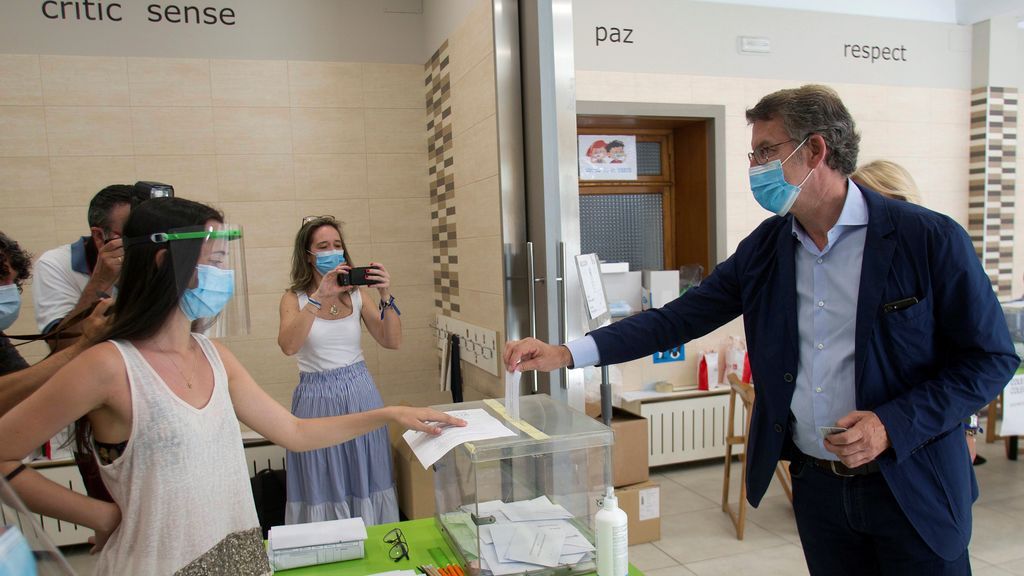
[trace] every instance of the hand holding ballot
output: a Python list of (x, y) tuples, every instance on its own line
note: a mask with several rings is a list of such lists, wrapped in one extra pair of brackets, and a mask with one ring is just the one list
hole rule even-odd
[(467, 422), (457, 417), (429, 408), (399, 407), (386, 408), (392, 411), (390, 418), (394, 423), (410, 431), (417, 431), (435, 436), (441, 434), (443, 428), (447, 426), (461, 427), (466, 426)]
[(573, 361), (572, 355), (567, 347), (560, 345), (551, 345), (534, 338), (527, 338), (520, 340), (506, 341), (503, 358), (507, 371), (530, 371), (534, 370), (546, 372), (572, 365)]
[(458, 428), (446, 428), (437, 432), (427, 431), (417, 431), (413, 427), (402, 435), (425, 469), (428, 468), (453, 448), (463, 443), (516, 435), (499, 421), (482, 409), (471, 409), (467, 410), (456, 410), (446, 413), (439, 413), (449, 421), (460, 423)]

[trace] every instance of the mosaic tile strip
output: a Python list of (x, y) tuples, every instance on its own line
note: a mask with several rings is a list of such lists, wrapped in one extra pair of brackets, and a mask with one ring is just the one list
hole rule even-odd
[(447, 316), (460, 311), (455, 195), (454, 170), (454, 151), (452, 129), (448, 43), (446, 40), (425, 65), (425, 101), (428, 139), (428, 169), (431, 215), (433, 276), (435, 305)]
[(1015, 210), (1019, 96), (1016, 88), (986, 86), (973, 89), (971, 97), (970, 156), (968, 229), (977, 253), (992, 281), (994, 289), (999, 297), (1011, 297), (1013, 274), (1013, 237)]

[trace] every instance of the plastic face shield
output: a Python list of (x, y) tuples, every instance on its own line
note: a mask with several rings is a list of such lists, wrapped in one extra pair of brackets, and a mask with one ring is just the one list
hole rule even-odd
[(156, 243), (166, 243), (180, 299), (179, 306), (193, 321), (192, 330), (213, 338), (243, 336), (248, 334), (250, 325), (242, 228), (238, 226), (211, 222), (206, 226), (178, 229), (152, 235), (151, 240)]

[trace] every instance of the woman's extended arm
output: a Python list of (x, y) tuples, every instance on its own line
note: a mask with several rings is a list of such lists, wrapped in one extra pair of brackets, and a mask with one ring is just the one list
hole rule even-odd
[(267, 394), (253, 379), (233, 354), (219, 343), (215, 343), (219, 351), (228, 376), (231, 396), (235, 411), (239, 420), (272, 442), (292, 451), (307, 451), (342, 443), (390, 423), (396, 424), (404, 428), (439, 434), (441, 424), (464, 426), (464, 421), (429, 408), (418, 408), (393, 406), (354, 414), (319, 418), (297, 418)]

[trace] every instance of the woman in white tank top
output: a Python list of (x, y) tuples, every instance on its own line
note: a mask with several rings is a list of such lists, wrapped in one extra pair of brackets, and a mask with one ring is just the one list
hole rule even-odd
[[(225, 346), (190, 332), (191, 320), (216, 317), (233, 293), (233, 272), (225, 268), (225, 245), (221, 214), (207, 206), (177, 198), (152, 199), (134, 209), (124, 229), (125, 251), (119, 294), (108, 335), (109, 341), (93, 346), (57, 373), (41, 389), (0, 419), (0, 472), (11, 478), (11, 485), (33, 511), (94, 529), (99, 553), (97, 573), (118, 575), (269, 574), (239, 433), (239, 421), (289, 450), (311, 450), (344, 442), (389, 423), (440, 433), (434, 422), (451, 422), (453, 418), (429, 409), (388, 407), (356, 415), (298, 420), (265, 393)], [(21, 459), (56, 432), (84, 416), (91, 427), (89, 444), (95, 447), (103, 480), (115, 503), (101, 502), (67, 489), (20, 465)]]
[[(365, 275), (372, 286), (339, 285), (350, 278), (352, 261), (343, 240), (339, 224), (331, 215), (304, 218), (295, 240), (290, 288), (281, 298), (279, 344), (286, 354), (296, 356), (300, 372), (299, 383), (293, 394), (292, 413), (302, 419), (360, 413), (382, 407), (382, 399), (365, 364), (361, 346), (361, 324), (383, 348), (397, 349), (401, 342), (401, 321), (390, 290), (390, 275), (381, 263), (371, 263)], [(369, 525), (399, 521), (391, 464), (390, 442), (386, 429), (382, 428), (341, 444), (314, 451), (287, 453), (287, 504), (284, 517), (289, 524), (360, 516)]]

